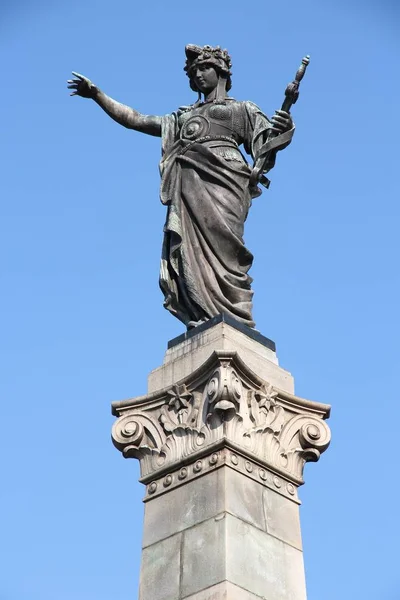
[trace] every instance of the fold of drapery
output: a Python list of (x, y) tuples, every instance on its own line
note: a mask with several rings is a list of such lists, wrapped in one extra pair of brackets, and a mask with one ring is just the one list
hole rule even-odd
[(160, 285), (165, 295), (165, 307), (185, 323), (202, 321), (224, 312), (248, 326), (255, 326), (251, 316), (252, 302), (251, 277), (247, 274), (254, 258), (243, 243), (243, 229), (251, 198), (248, 189), (249, 168), (244, 162), (228, 161), (218, 156), (205, 144), (198, 143), (192, 145), (183, 155), (175, 148), (175, 155), (169, 157), (163, 173), (161, 195), (163, 202), (168, 203), (168, 213), (165, 227), (160, 276)]
[[(243, 239), (243, 229), (252, 198), (262, 194), (259, 188), (249, 189), (250, 168), (245, 161), (229, 160), (218, 154), (207, 141), (200, 142), (192, 141), (183, 153), (183, 143), (179, 138), (179, 112), (162, 117), (162, 143), (163, 157), (160, 164), (161, 184), (161, 202), (168, 206), (164, 234), (160, 272), (160, 286), (165, 296), (164, 307), (187, 325), (204, 321), (224, 312), (243, 324), (253, 327), (251, 278), (248, 273), (253, 261), (253, 256), (245, 246)], [(272, 124), (257, 106), (252, 103), (231, 101), (239, 117), (237, 121), (246, 152), (256, 159), (263, 152)], [(275, 143), (264, 172), (274, 167), (276, 153), (280, 148), (279, 143)], [(288, 143), (285, 135), (282, 146)]]

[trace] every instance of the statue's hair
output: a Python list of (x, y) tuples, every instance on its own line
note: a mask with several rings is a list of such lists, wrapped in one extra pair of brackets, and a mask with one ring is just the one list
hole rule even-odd
[(190, 81), (190, 86), (193, 91), (199, 92), (194, 80), (193, 76), (195, 68), (200, 64), (208, 64), (212, 66), (220, 76), (226, 78), (226, 91), (230, 90), (232, 85), (231, 80), (232, 75), (231, 71), (232, 63), (231, 58), (227, 50), (222, 50), (219, 46), (213, 47), (207, 45), (203, 47), (191, 44), (185, 46), (186, 62), (184, 69)]

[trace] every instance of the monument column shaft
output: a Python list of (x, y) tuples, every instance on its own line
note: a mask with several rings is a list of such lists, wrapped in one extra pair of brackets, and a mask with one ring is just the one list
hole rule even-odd
[[(160, 495), (146, 498), (139, 600), (215, 600), (219, 599), (246, 600), (266, 599), (271, 600), (306, 600), (306, 595), (298, 504), (287, 492), (297, 494), (293, 485), (226, 447), (157, 482), (157, 490), (161, 489)], [(165, 485), (178, 486), (166, 491)], [(184, 483), (180, 483), (179, 476), (187, 478)], [(198, 469), (207, 471), (195, 476)]]
[(113, 412), (118, 418), (113, 427), (113, 442), (126, 458), (137, 458), (140, 462), (142, 483), (146, 485), (143, 543), (139, 600), (306, 600), (306, 592), (297, 489), (302, 483), (305, 462), (318, 460), (330, 443), (330, 431), (324, 421), (329, 415), (330, 407), (295, 396), (292, 376), (279, 366), (273, 343), (259, 334), (221, 317), (170, 343), (163, 365), (149, 375), (149, 393), (144, 396), (113, 403)]

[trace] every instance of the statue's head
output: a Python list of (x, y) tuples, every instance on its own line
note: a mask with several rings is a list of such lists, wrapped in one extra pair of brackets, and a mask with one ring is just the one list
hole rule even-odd
[(209, 84), (214, 83), (217, 85), (220, 79), (224, 82), (226, 91), (231, 90), (231, 68), (232, 64), (230, 56), (226, 50), (222, 50), (219, 46), (213, 47), (207, 45), (203, 47), (190, 44), (185, 47), (186, 59), (186, 64), (184, 69), (190, 81), (191, 89), (197, 92), (204, 92), (200, 85), (202, 76), (200, 72), (204, 73), (203, 77), (206, 78)]

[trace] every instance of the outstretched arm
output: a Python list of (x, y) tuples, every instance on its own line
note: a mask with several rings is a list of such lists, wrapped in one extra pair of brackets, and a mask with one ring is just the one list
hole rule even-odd
[(151, 135), (161, 137), (161, 117), (157, 116), (144, 115), (133, 109), (114, 100), (103, 92), (86, 77), (73, 71), (75, 78), (68, 81), (68, 88), (72, 90), (71, 95), (78, 95), (85, 98), (90, 98), (94, 100), (113, 120), (127, 128), (136, 130)]

